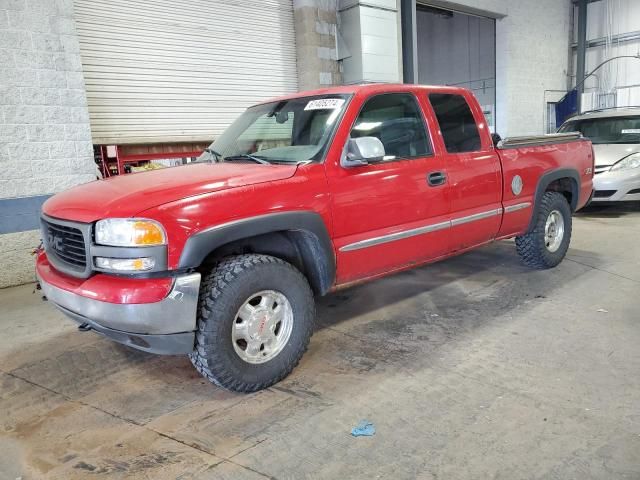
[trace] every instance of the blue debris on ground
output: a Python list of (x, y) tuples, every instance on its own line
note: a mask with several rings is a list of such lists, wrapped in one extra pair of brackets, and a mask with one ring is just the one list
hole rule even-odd
[(371, 421), (365, 420), (361, 420), (358, 425), (351, 430), (351, 435), (355, 437), (364, 436), (372, 436), (376, 433), (375, 427)]

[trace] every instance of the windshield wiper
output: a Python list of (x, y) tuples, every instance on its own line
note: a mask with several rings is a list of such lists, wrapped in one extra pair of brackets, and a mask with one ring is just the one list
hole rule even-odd
[(267, 165), (271, 163), (262, 158), (249, 154), (242, 154), (240, 155), (235, 155), (224, 157), (224, 161), (245, 160), (250, 160), (260, 164), (264, 164)]
[(211, 148), (205, 148), (204, 150), (205, 152), (210, 154), (210, 158), (214, 159), (214, 162), (218, 162), (222, 161), (223, 158), (221, 154), (215, 150)]

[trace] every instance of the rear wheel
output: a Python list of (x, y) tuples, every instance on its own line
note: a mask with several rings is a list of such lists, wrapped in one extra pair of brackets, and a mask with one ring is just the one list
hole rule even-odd
[(306, 350), (313, 330), (314, 314), (314, 298), (306, 278), (293, 266), (277, 258), (265, 255), (250, 254), (225, 258), (204, 279), (201, 289), (195, 352), (189, 355), (192, 363), (201, 374), (214, 383), (227, 389), (244, 392), (256, 391), (272, 385), (287, 376), (297, 364)]
[(527, 234), (516, 238), (516, 249), (523, 262), (528, 266), (541, 269), (554, 267), (562, 261), (569, 247), (572, 229), (571, 209), (566, 199), (562, 194), (555, 192), (545, 192), (537, 210), (534, 214), (536, 216), (533, 230)]

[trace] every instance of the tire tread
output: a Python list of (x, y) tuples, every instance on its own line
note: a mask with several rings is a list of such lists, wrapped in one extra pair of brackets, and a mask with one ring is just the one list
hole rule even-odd
[[(532, 231), (524, 235), (515, 238), (516, 249), (523, 263), (529, 267), (539, 269), (545, 269), (553, 267), (557, 265), (560, 261), (551, 261), (545, 253), (544, 234), (546, 220), (549, 214), (554, 208), (554, 204), (562, 204), (566, 206), (563, 216), (565, 216), (565, 240), (568, 248), (571, 235), (571, 218), (566, 218), (566, 212), (572, 213), (565, 197), (561, 193), (550, 191), (546, 191), (543, 196), (538, 208), (534, 215), (536, 215), (536, 221)], [(566, 247), (565, 251), (562, 255), (560, 262), (566, 253)]]
[(204, 279), (200, 287), (199, 304), (198, 327), (196, 331), (196, 340), (195, 351), (189, 355), (192, 363), (198, 372), (208, 380), (216, 385), (230, 390), (247, 393), (257, 391), (268, 387), (282, 380), (297, 366), (302, 356), (306, 352), (313, 330), (313, 322), (304, 323), (305, 332), (303, 333), (305, 341), (301, 348), (294, 351), (294, 355), (287, 358), (286, 367), (276, 375), (262, 382), (245, 382), (234, 378), (233, 374), (225, 368), (225, 363), (218, 355), (216, 345), (225, 340), (217, 338), (215, 330), (209, 327), (211, 322), (215, 322), (213, 315), (214, 309), (224, 290), (242, 274), (251, 269), (264, 265), (276, 264), (291, 270), (299, 277), (308, 291), (311, 301), (309, 308), (315, 309), (311, 289), (305, 276), (292, 265), (276, 257), (260, 254), (246, 254), (223, 258)]

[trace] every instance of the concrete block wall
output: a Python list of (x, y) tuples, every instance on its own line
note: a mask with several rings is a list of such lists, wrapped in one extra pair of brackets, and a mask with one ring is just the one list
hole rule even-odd
[(566, 90), (569, 64), (569, 50), (571, 15), (571, 0), (539, 0), (535, 2), (505, 2), (507, 16), (496, 22), (496, 90), (497, 94), (496, 115), (496, 131), (503, 136), (538, 134), (546, 133), (546, 113), (545, 90)]
[(341, 84), (342, 78), (340, 67), (337, 57), (337, 0), (293, 0), (299, 86), (299, 90), (307, 90)]
[(52, 194), (78, 184), (96, 179), (88, 112), (79, 49), (73, 17), (73, 0), (0, 0), (0, 287), (33, 281), (33, 257), (29, 254), (39, 244), (38, 215), (41, 204)]

